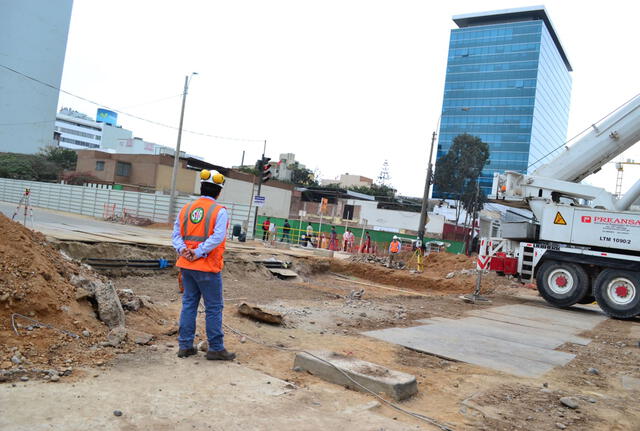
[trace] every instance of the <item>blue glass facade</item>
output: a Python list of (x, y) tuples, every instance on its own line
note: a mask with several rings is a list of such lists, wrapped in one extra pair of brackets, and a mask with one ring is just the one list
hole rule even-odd
[[(489, 195), (494, 173), (509, 170), (524, 172), (530, 171), (548, 159), (548, 153), (565, 141), (567, 128), (571, 85), (569, 70), (543, 20), (529, 20), (459, 28), (451, 31), (443, 105), (442, 109), (436, 160), (446, 154), (456, 136), (466, 133), (479, 137), (490, 146), (490, 160), (480, 176), (480, 185), (483, 192)], [(432, 195), (437, 198), (447, 197), (438, 192), (437, 184)]]

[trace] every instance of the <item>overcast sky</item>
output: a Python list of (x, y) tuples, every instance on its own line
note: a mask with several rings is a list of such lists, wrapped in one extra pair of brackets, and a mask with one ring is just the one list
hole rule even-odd
[[(105, 2), (74, 0), (74, 4), (61, 88), (117, 109), (172, 126), (178, 125), (183, 77), (193, 71), (200, 73), (191, 82), (184, 123), (186, 129), (219, 136), (267, 140), (267, 156), (277, 158), (280, 153), (295, 152), (297, 160), (313, 170), (319, 169), (323, 178), (333, 178), (345, 172), (376, 178), (385, 159), (389, 160), (391, 183), (402, 195), (422, 195), (431, 133), (436, 127), (441, 107), (450, 29), (455, 28), (452, 15), (534, 5), (532, 1), (472, 0), (440, 2), (420, 0), (321, 0), (148, 1), (112, 0)], [(550, 0), (544, 3), (574, 68), (569, 138), (640, 92), (637, 18), (640, 11), (640, 1)], [(238, 165), (246, 149), (245, 163), (254, 163), (262, 151), (262, 143), (213, 138), (184, 133), (181, 148), (222, 166)], [(174, 147), (178, 132), (119, 114), (119, 124), (145, 140)], [(615, 171), (612, 164), (588, 181), (614, 191)], [(95, 116), (96, 106), (61, 93), (60, 103)], [(623, 190), (640, 176), (640, 166), (626, 168)], [(623, 156), (640, 161), (640, 144)]]

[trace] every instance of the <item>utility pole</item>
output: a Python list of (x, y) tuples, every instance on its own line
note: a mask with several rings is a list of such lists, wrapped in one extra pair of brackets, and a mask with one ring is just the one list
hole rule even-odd
[[(263, 179), (263, 174), (262, 170), (265, 169), (263, 165), (266, 151), (266, 140), (265, 138), (263, 148), (263, 152), (260, 161), (261, 161), (260, 165), (260, 169), (258, 171), (258, 183), (257, 196), (260, 196)], [(258, 214), (259, 207), (257, 205), (255, 209), (253, 229), (254, 233), (254, 241), (257, 234), (257, 228), (256, 230)]]
[(185, 80), (179, 125), (176, 148), (174, 156), (173, 170), (172, 173), (170, 194), (169, 207), (168, 222), (172, 223), (175, 217), (176, 195), (176, 188), (177, 176), (179, 165), (181, 139), (186, 99), (188, 90), (189, 81), (192, 76), (198, 73), (192, 71), (191, 75), (185, 76)]
[(428, 161), (428, 166), (427, 175), (425, 183), (423, 199), (422, 204), (419, 224), (418, 229), (418, 237), (424, 246), (425, 226), (428, 220), (428, 201), (430, 189), (432, 173), (432, 165), (431, 161), (437, 134), (435, 130), (432, 134), (431, 146)]

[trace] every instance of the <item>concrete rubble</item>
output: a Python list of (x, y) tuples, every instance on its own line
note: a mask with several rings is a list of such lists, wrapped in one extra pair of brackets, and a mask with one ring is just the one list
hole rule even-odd
[(384, 393), (397, 400), (405, 400), (418, 392), (417, 382), (415, 376), (389, 369), (376, 364), (360, 360), (333, 352), (323, 351), (297, 352), (293, 367), (308, 372), (332, 383), (339, 384), (354, 390), (364, 391), (360, 384), (375, 393)]
[(89, 293), (90, 297), (94, 298), (98, 307), (98, 316), (108, 327), (113, 328), (125, 325), (125, 314), (121, 302), (111, 281), (103, 281), (97, 278), (91, 278), (81, 275), (73, 275), (70, 280), (71, 284)]

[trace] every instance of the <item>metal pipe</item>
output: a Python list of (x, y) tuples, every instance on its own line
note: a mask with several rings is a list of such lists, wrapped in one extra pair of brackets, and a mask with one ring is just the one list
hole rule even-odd
[(640, 179), (623, 195), (623, 197), (619, 199), (615, 202), (615, 206), (616, 210), (620, 211), (624, 211), (628, 210), (631, 205), (640, 197)]

